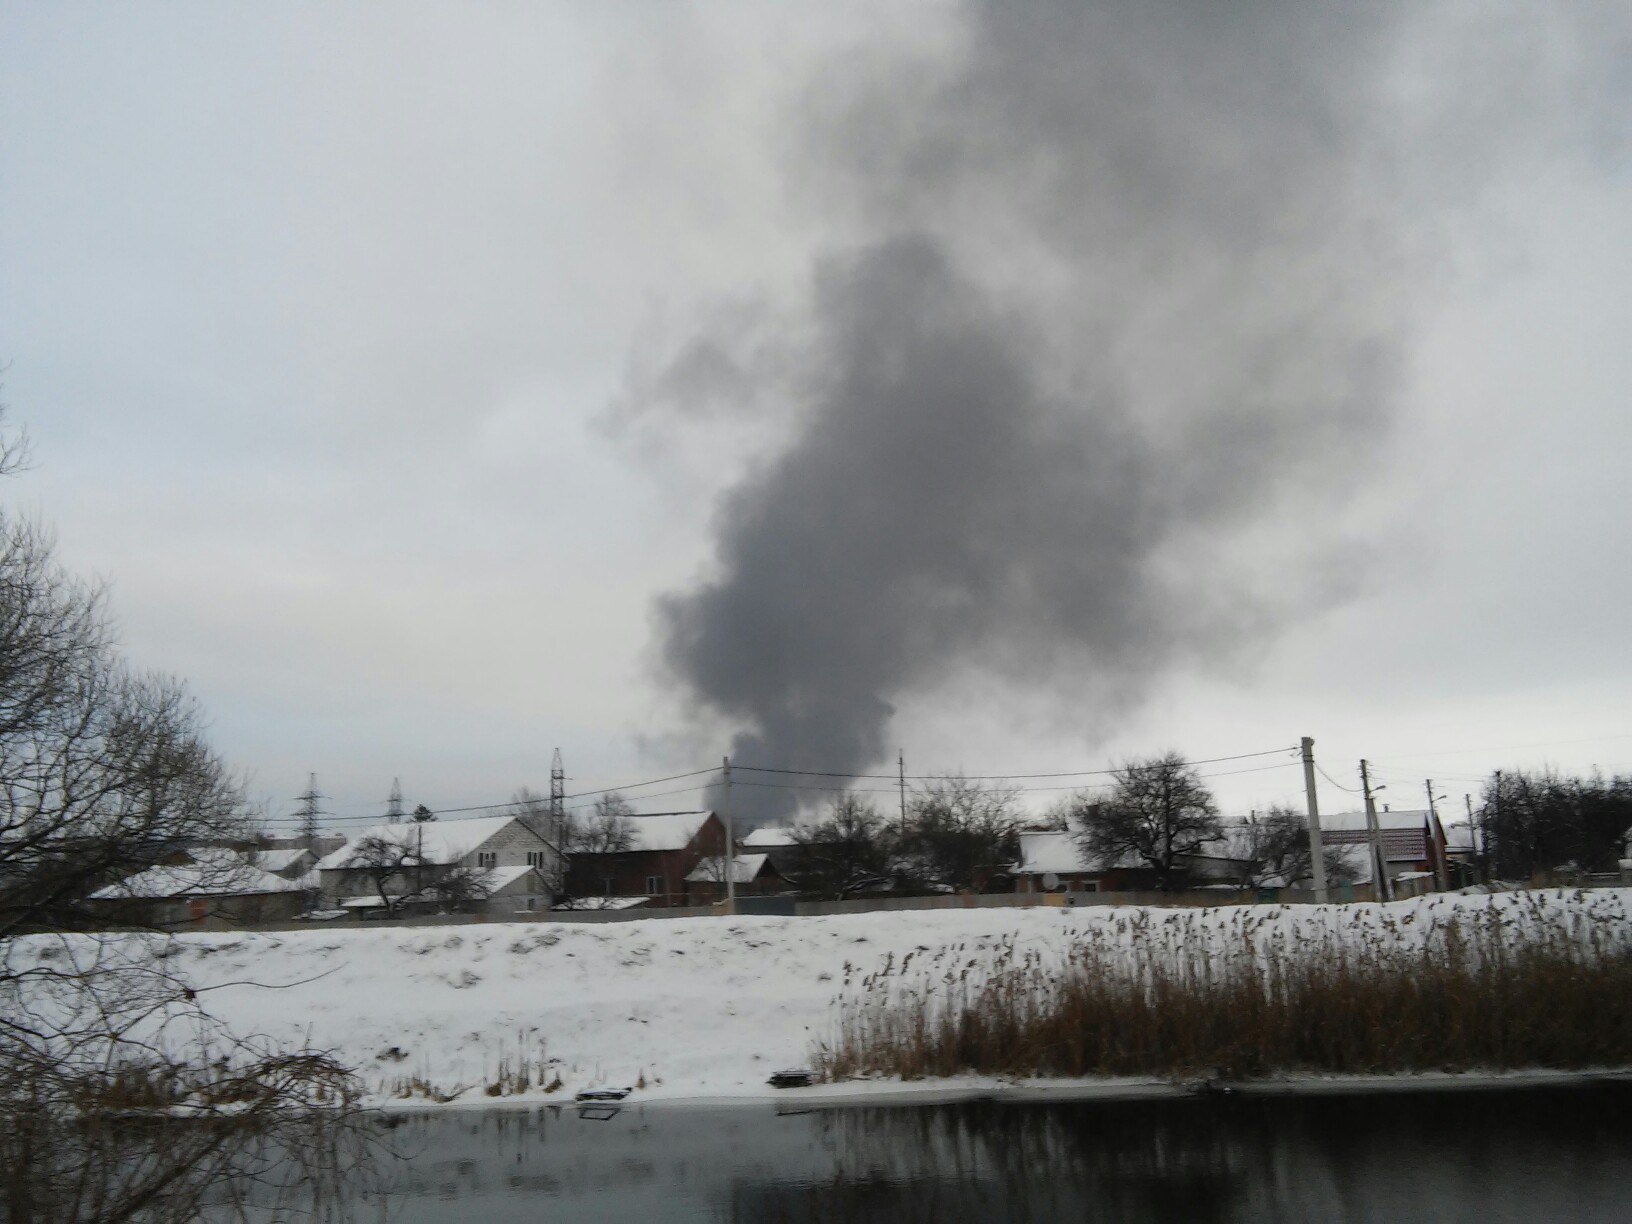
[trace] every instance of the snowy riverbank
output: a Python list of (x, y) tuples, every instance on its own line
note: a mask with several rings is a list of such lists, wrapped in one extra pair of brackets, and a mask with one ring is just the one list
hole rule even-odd
[[(1452, 918), (1520, 926), (1542, 912), (1583, 933), (1631, 935), (1632, 890), (1424, 897), (1384, 906), (1230, 908), (1190, 911), (1089, 908), (902, 912), (802, 918), (741, 917), (637, 921), (617, 924), (494, 923), (442, 928), (351, 928), (269, 933), (205, 933), (151, 940), (151, 946), (232, 1032), (331, 1052), (357, 1070), (371, 1104), (494, 1104), (561, 1099), (585, 1088), (631, 1086), (639, 1100), (791, 1098), (764, 1083), (772, 1071), (809, 1063), (814, 1045), (832, 1033), (836, 998), (848, 978), (926, 965), (979, 964), (986, 953), (1009, 945), (1053, 959), (1079, 940), (1093, 937), (1136, 957), (1152, 951), (1152, 923), (1182, 913), (1186, 939), (1228, 947), (1286, 948), (1317, 931), (1430, 947)], [(1076, 1091), (1100, 1096), (1173, 1092), (1159, 1080), (1063, 1084), (970, 1079), (930, 1085), (866, 1083), (797, 1090), (814, 1100), (936, 1098)], [(74, 937), (32, 937), (27, 954), (61, 957), (74, 945)]]

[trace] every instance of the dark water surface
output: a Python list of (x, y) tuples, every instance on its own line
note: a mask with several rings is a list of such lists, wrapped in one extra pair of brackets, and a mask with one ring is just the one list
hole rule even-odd
[(420, 1222), (601, 1221), (1114, 1221), (1411, 1220), (1523, 1221), (1632, 1220), (1632, 1083), (1605, 1083), (1576, 1088), (1305, 1098), (1220, 1097), (1136, 1102), (849, 1107), (783, 1114), (770, 1107), (639, 1106), (581, 1114), (574, 1106), (397, 1116), (385, 1138), (391, 1153), (350, 1191), (356, 1218)]

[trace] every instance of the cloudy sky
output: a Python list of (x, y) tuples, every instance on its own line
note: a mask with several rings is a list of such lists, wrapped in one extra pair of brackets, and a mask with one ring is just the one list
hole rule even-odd
[[(1150, 4), (0, 5), (0, 343), (6, 404), (33, 437), (35, 466), (6, 489), (6, 503), (55, 524), (64, 563), (107, 581), (131, 659), (188, 677), (210, 712), (218, 745), (280, 814), (314, 771), (337, 819), (379, 812), (394, 775), (413, 804), (476, 806), (546, 782), (558, 746), (576, 791), (736, 761), (842, 773), (907, 772), (1065, 773), (1171, 747), (1204, 759), (1288, 748), (1306, 734), (1337, 785), (1371, 757), (1396, 803), (1418, 805), (1428, 775), (1456, 802), (1492, 767), (1632, 768), (1632, 525), (1625, 478), (1632, 441), (1632, 24), (1620, 3), (1361, 6)], [(1285, 752), (1205, 766), (1230, 810), (1301, 796), (1300, 773)], [(750, 795), (761, 816), (825, 794), (764, 788)], [(646, 807), (701, 800), (656, 786)]]

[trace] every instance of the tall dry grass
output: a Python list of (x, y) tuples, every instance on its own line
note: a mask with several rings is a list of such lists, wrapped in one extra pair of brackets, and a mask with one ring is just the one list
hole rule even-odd
[(1013, 935), (982, 948), (923, 949), (846, 980), (833, 1037), (815, 1051), (818, 1068), (829, 1080), (874, 1075), (920, 1078), (976, 1073), (1022, 1076), (1262, 1076), (1280, 1073), (1381, 1073), (1488, 1068), (1576, 1068), (1632, 1065), (1632, 937), (1623, 893), (1576, 893), (1433, 900), (1412, 905), (1127, 912), (1105, 917), (1059, 941), (1023, 941)]

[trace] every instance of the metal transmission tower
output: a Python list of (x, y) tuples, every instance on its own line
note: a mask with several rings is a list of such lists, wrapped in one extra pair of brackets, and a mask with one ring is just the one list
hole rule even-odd
[(308, 850), (317, 853), (318, 820), (321, 813), (318, 805), (323, 796), (318, 792), (314, 772), (309, 777), (308, 790), (297, 798), (301, 802), (300, 819), (301, 835)]
[(565, 797), (565, 775), (560, 749), (556, 748), (553, 757), (550, 778), (550, 812), (552, 827), (559, 830), (564, 827), (565, 817), (564, 801)]
[(394, 777), (388, 801), (387, 822), (391, 824), (399, 823), (403, 816), (403, 800), (399, 779)]

